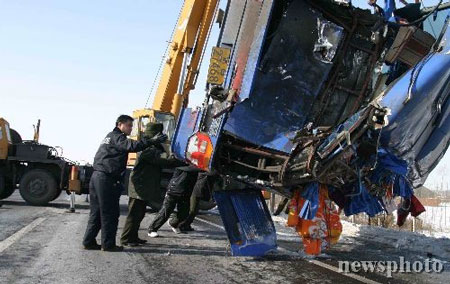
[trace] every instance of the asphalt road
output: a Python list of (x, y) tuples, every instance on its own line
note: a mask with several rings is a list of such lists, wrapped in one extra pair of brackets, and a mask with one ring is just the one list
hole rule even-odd
[[(392, 279), (381, 273), (343, 274), (337, 271), (337, 260), (359, 260), (363, 259), (380, 260), (397, 260), (400, 254), (407, 260), (423, 259), (416, 253), (396, 250), (387, 246), (356, 239), (345, 239), (328, 252), (326, 257), (312, 260), (304, 258), (296, 252), (300, 246), (300, 240), (287, 228), (279, 227), (279, 250), (264, 258), (232, 257), (227, 248), (228, 242), (219, 217), (216, 213), (202, 214), (194, 224), (195, 232), (175, 235), (166, 224), (160, 231), (161, 237), (149, 240), (148, 244), (135, 248), (128, 248), (123, 252), (116, 253), (82, 250), (81, 243), (88, 216), (89, 206), (82, 197), (78, 198), (76, 213), (67, 213), (68, 203), (65, 195), (46, 207), (29, 207), (16, 192), (13, 196), (3, 201), (3, 205), (0, 209), (0, 283), (172, 283), (418, 283), (450, 283), (449, 268), (446, 264), (444, 273), (436, 274), (394, 274)], [(140, 237), (146, 238), (146, 230), (154, 215), (148, 213), (141, 226)], [(119, 225), (119, 234), (123, 226), (127, 198), (122, 196), (121, 203), (122, 214)]]

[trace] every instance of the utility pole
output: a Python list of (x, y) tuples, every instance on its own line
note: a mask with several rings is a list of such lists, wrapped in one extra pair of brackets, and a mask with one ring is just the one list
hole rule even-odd
[(38, 121), (36, 125), (33, 125), (34, 130), (34, 134), (33, 141), (37, 143), (39, 142), (40, 127), (40, 123), (41, 121), (39, 118)]

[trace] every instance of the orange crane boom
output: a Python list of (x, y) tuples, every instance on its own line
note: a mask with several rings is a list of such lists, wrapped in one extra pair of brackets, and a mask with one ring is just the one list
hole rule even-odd
[(186, 0), (181, 11), (170, 45), (168, 56), (164, 66), (160, 81), (156, 92), (152, 109), (156, 111), (169, 112), (177, 117), (183, 105), (187, 105), (190, 90), (194, 89), (195, 81), (197, 76), (202, 55), (207, 42), (209, 31), (211, 27), (215, 12), (218, 4), (218, 0)]

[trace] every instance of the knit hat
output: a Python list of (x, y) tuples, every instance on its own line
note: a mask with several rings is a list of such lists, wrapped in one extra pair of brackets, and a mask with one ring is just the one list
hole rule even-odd
[(157, 134), (163, 131), (163, 124), (159, 123), (149, 122), (146, 126), (146, 128), (144, 132), (144, 136), (148, 137), (146, 138), (151, 138), (155, 136)]

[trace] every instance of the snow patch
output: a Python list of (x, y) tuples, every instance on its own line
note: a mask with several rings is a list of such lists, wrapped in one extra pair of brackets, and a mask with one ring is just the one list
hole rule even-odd
[[(402, 250), (402, 249), (417, 252), (421, 254), (429, 254), (442, 260), (450, 260), (450, 233), (433, 233), (433, 235), (427, 234), (404, 231), (366, 225), (356, 224), (343, 220), (341, 220), (343, 228), (341, 239), (352, 240), (362, 239), (391, 246), (397, 249)], [(287, 214), (283, 214), (279, 216), (271, 216), (276, 226), (278, 238), (290, 236), (300, 238), (292, 228), (286, 227)]]

